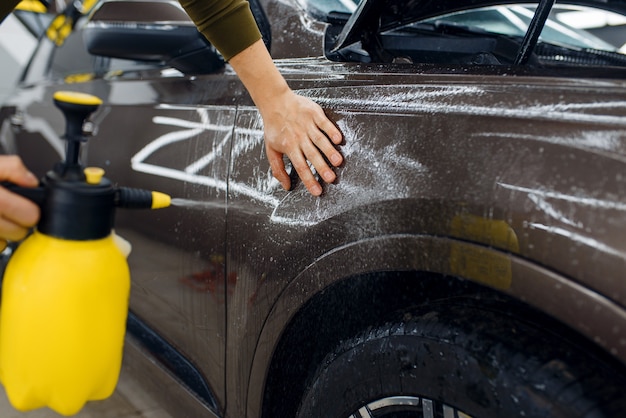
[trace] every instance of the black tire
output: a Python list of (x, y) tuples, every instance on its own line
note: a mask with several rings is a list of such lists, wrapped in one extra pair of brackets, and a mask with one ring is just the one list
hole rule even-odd
[(529, 323), (505, 318), (502, 313), (467, 306), (444, 307), (371, 329), (340, 344), (334, 352), (328, 355), (309, 381), (298, 411), (298, 418), (400, 417), (564, 417), (623, 417), (626, 412), (626, 387), (620, 365), (602, 360), (585, 347), (567, 342), (564, 337), (541, 329)]

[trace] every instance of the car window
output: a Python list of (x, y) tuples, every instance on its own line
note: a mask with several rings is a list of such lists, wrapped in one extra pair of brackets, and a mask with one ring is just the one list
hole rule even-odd
[(310, 13), (327, 13), (326, 19), (331, 25), (327, 34), (326, 56), (333, 61), (418, 63), (464, 65), (517, 66), (522, 65), (535, 68), (556, 69), (575, 66), (600, 67), (626, 67), (626, 47), (626, 16), (594, 8), (562, 4), (551, 6), (545, 21), (538, 19), (540, 38), (526, 37), (539, 3), (509, 4), (459, 10), (457, 5), (435, 15), (441, 9), (428, 3), (422, 8), (414, 2), (400, 2), (390, 8), (370, 0), (307, 0)]
[[(550, 15), (549, 21), (541, 34), (544, 38), (556, 41), (568, 42), (581, 47), (591, 47), (613, 50), (622, 48), (626, 49), (626, 17), (613, 12), (575, 5), (555, 5)], [(491, 32), (509, 35), (524, 35), (537, 5), (519, 4), (487, 7), (442, 15), (425, 21), (444, 21), (478, 27)], [(305, 4), (311, 12), (321, 16), (327, 16), (333, 13), (352, 14), (361, 0), (305, 0)]]
[(84, 73), (92, 73), (94, 70), (94, 57), (88, 54), (84, 45), (80, 30), (76, 30), (66, 38), (62, 45), (58, 46), (52, 55), (50, 63), (50, 77), (54, 79), (63, 78), (71, 74)]
[(334, 13), (346, 14), (350, 14), (354, 12), (360, 0), (301, 0), (303, 5), (311, 15), (320, 20), (327, 21), (329, 16)]
[[(491, 33), (516, 36), (524, 36), (535, 12), (536, 6), (532, 5), (512, 5), (481, 8), (462, 12), (449, 14), (423, 21), (422, 23), (448, 22), (482, 29)], [(583, 48), (591, 48), (610, 51), (618, 50), (614, 46), (582, 28), (586, 26), (588, 13), (599, 13), (600, 11), (584, 7), (570, 6), (555, 6), (551, 12), (547, 22), (540, 36), (541, 41)], [(626, 23), (626, 19), (614, 13), (608, 12), (600, 12), (605, 14), (606, 21)]]

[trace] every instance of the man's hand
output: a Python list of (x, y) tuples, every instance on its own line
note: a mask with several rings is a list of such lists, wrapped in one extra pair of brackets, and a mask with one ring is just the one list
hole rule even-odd
[(339, 166), (343, 161), (343, 157), (335, 148), (342, 140), (342, 135), (333, 123), (328, 119), (319, 105), (307, 98), (296, 94), (291, 90), (273, 62), (263, 42), (260, 40), (233, 57), (229, 61), (250, 94), (263, 119), (265, 135), (266, 152), (273, 174), (287, 191), (291, 188), (290, 180), (283, 163), (283, 155), (287, 155), (309, 192), (318, 197), (322, 192), (321, 186), (312, 173), (306, 161), (310, 162), (325, 182), (335, 181), (336, 176), (325, 160), (324, 156), (334, 166)]
[(281, 97), (277, 97), (270, 114), (264, 116), (266, 152), (273, 174), (286, 190), (291, 189), (291, 182), (283, 161), (283, 155), (287, 156), (306, 187), (312, 195), (318, 196), (323, 192), (319, 183), (313, 175), (308, 163), (309, 161), (325, 182), (331, 183), (337, 178), (334, 172), (328, 164), (327, 159), (335, 168), (343, 162), (343, 156), (334, 147), (342, 142), (342, 135), (332, 122), (328, 120), (321, 107), (309, 99), (298, 95), (289, 90)]
[[(39, 207), (34, 203), (26, 198), (11, 192), (5, 188), (0, 187), (0, 241), (18, 241), (24, 238), (27, 234), (29, 229), (35, 225), (39, 219), (40, 213)], [(0, 181), (7, 181), (23, 187), (34, 187), (38, 185), (38, 180), (24, 165), (21, 159), (16, 156), (9, 156), (5, 155), (0, 157)]]

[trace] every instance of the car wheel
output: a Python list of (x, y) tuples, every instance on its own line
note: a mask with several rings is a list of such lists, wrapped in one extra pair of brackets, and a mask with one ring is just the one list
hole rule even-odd
[(370, 329), (343, 342), (327, 356), (309, 381), (298, 410), (298, 417), (348, 418), (369, 417), (383, 418), (429, 417), (622, 417), (626, 407), (622, 394), (626, 388), (621, 365), (605, 363), (603, 353), (594, 354), (589, 346), (571, 343), (565, 332), (560, 334), (543, 329), (528, 322), (511, 318), (501, 312), (468, 306), (441, 306), (437, 309), (410, 315), (406, 313), (403, 319)]

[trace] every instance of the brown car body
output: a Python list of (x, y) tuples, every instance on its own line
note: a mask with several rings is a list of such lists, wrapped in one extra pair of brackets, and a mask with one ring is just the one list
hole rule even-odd
[[(346, 138), (339, 148), (345, 158), (335, 183), (324, 185), (324, 196), (314, 199), (296, 179), (293, 190), (285, 192), (271, 176), (263, 146), (262, 120), (228, 64), (209, 74), (182, 74), (157, 63), (118, 72), (113, 60), (104, 74), (88, 67), (94, 60), (69, 54), (82, 42), (77, 35), (55, 52), (54, 61), (65, 54), (66, 73), (35, 60), (31, 64), (20, 87), (3, 108), (2, 140), (5, 152), (16, 152), (41, 176), (63, 155), (58, 134), (63, 131), (63, 117), (52, 105), (52, 93), (63, 88), (97, 95), (105, 102), (93, 118), (94, 133), (82, 155), (87, 164), (104, 167), (109, 178), (128, 186), (160, 190), (178, 199), (174, 207), (150, 213), (117, 211), (117, 232), (131, 242), (132, 297), (126, 363), (179, 416), (271, 417), (267, 404), (280, 399), (288, 404), (300, 391), (310, 369), (336, 344), (391, 311), (466, 294), (519, 303), (522, 313), (538, 311), (560, 328), (574, 331), (580, 344), (590, 344), (616, 363), (616, 374), (626, 363), (626, 79), (605, 70), (583, 73), (487, 67), (337, 62), (323, 58), (326, 23), (315, 19), (293, 1), (263, 0), (261, 4), (269, 23), (272, 56), (292, 88), (320, 103)], [(43, 60), (46, 44), (44, 37), (36, 59)]]

